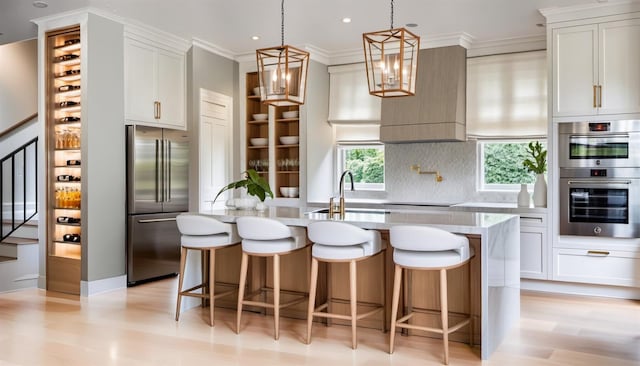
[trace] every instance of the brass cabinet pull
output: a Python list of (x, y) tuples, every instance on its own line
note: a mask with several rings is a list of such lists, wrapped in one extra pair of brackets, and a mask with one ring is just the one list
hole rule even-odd
[(593, 85), (593, 108), (597, 108), (597, 85)]
[(607, 256), (611, 253), (608, 251), (604, 251), (592, 250), (588, 250), (587, 255), (605, 256)]
[(156, 101), (154, 101), (154, 118), (156, 119), (160, 119), (161, 117), (161, 106), (160, 102)]
[(601, 108), (602, 106), (602, 86), (600, 85), (598, 85), (598, 92), (599, 96), (598, 101), (599, 99), (598, 107)]

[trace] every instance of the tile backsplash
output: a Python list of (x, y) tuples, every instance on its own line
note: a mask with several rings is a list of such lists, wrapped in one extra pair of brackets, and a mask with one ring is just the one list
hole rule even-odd
[[(473, 201), (500, 202), (517, 202), (517, 192), (476, 192), (478, 166), (477, 161), (478, 150), (476, 141), (460, 142), (417, 143), (403, 144), (385, 144), (386, 199), (395, 202), (446, 203), (457, 203)], [(418, 174), (409, 168), (414, 164), (418, 164), (424, 172), (437, 170), (443, 178), (442, 182), (436, 182), (435, 176), (430, 174)]]

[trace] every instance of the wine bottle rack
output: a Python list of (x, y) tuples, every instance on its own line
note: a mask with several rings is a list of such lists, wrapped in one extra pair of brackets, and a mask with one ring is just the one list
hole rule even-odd
[(80, 263), (82, 256), (82, 166), (81, 154), (82, 144), (82, 75), (81, 68), (82, 62), (80, 28), (76, 26), (47, 33), (45, 69), (47, 98), (46, 104), (47, 132), (48, 137), (47, 148), (48, 185), (47, 196), (47, 228), (47, 286), (49, 290), (76, 294), (80, 293)]

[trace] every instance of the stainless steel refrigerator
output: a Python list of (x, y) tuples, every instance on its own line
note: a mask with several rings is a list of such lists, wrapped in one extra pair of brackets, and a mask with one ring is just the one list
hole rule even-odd
[(140, 282), (163, 277), (178, 273), (180, 253), (180, 236), (175, 219), (178, 213), (188, 211), (188, 169), (189, 143), (187, 131), (183, 131), (128, 125), (126, 129), (127, 147), (127, 279), (130, 286)]

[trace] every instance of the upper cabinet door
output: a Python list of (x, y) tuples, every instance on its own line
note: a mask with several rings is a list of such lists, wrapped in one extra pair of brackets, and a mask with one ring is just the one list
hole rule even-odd
[(137, 40), (125, 38), (125, 120), (129, 123), (177, 129), (186, 129), (185, 89), (185, 54), (164, 45), (145, 43)]
[(599, 42), (600, 46), (599, 65), (599, 81), (601, 96), (599, 114), (640, 113), (640, 19), (627, 20), (603, 23), (599, 27)]
[(570, 116), (593, 115), (597, 113), (597, 101), (595, 93), (597, 92), (597, 78), (598, 30), (597, 25), (582, 26), (553, 29), (553, 113), (554, 117)]
[(125, 39), (125, 113), (126, 119), (138, 121), (154, 121), (154, 110), (153, 106), (156, 99), (155, 91), (156, 89), (156, 79), (155, 58), (156, 50), (154, 47), (129, 39)]
[(159, 50), (157, 54), (157, 62), (158, 76), (157, 81), (158, 85), (157, 90), (157, 96), (159, 103), (159, 122), (166, 125), (170, 125), (184, 128), (185, 124), (185, 77), (184, 56), (179, 54), (163, 50)]

